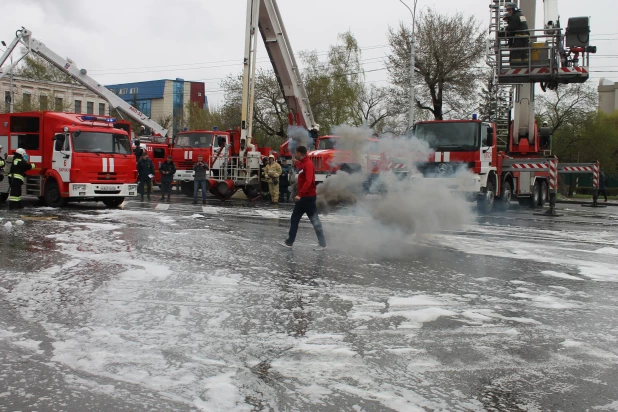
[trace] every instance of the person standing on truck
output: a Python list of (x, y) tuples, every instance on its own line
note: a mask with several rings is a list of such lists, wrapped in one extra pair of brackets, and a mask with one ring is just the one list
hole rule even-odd
[(10, 169), (9, 174), (10, 193), (9, 198), (9, 210), (18, 209), (23, 209), (22, 200), (22, 189), (25, 179), (26, 172), (34, 168), (36, 165), (28, 163), (28, 156), (25, 149), (21, 148), (18, 148), (13, 156), (13, 162)]
[(206, 204), (206, 188), (207, 184), (206, 177), (206, 172), (209, 168), (207, 164), (203, 160), (203, 156), (198, 154), (198, 161), (194, 164), (193, 168), (194, 174), (194, 193), (193, 204), (197, 204), (198, 192), (201, 187), (202, 193), (202, 204)]
[(523, 50), (511, 50), (509, 59), (511, 66), (527, 66), (529, 61), (527, 49), (529, 45), (530, 33), (526, 18), (518, 7), (516, 3), (506, 3), (506, 10), (507, 14), (504, 19), (507, 21), (506, 36), (510, 38), (508, 40), (510, 48), (520, 48)]
[(298, 146), (296, 150), (295, 157), (297, 160), (296, 167), (299, 171), (297, 183), (298, 187), (298, 193), (294, 198), (295, 203), (291, 218), (291, 223), (288, 237), (284, 242), (277, 242), (285, 247), (291, 248), (292, 247), (296, 237), (300, 220), (305, 213), (314, 227), (319, 243), (315, 251), (322, 251), (326, 249), (326, 243), (321, 222), (318, 216), (316, 201), (316, 188), (315, 173), (313, 164), (307, 155), (307, 148), (304, 146)]
[(162, 195), (160, 199), (161, 201), (165, 201), (165, 195), (167, 195), (167, 201), (170, 202), (170, 198), (172, 190), (172, 184), (174, 176), (176, 172), (176, 168), (173, 159), (172, 155), (168, 155), (167, 160), (160, 165), (161, 181), (161, 189)]
[(144, 195), (146, 194), (149, 201), (151, 200), (152, 180), (154, 176), (155, 172), (154, 164), (145, 151), (142, 151), (140, 159), (137, 164), (138, 178), (138, 186), (137, 190), (141, 197), (141, 201), (144, 201)]
[(282, 169), (280, 165), (275, 161), (275, 157), (271, 154), (269, 157), (269, 163), (265, 166), (264, 171), (264, 175), (268, 183), (268, 187), (271, 198), (271, 203), (277, 204), (279, 199), (279, 179), (282, 173)]

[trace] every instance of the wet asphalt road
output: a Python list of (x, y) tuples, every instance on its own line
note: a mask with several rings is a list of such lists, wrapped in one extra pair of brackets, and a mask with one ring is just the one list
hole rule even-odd
[(209, 201), (205, 207), (191, 205), (189, 199), (175, 196), (170, 205), (129, 201), (118, 211), (92, 203), (74, 205), (62, 210), (29, 207), (18, 213), (0, 211), (1, 225), (0, 254), (0, 411), (168, 410), (247, 411), (253, 410), (312, 411), (502, 410), (618, 410), (618, 303), (618, 207), (594, 209), (559, 204), (564, 216), (549, 219), (517, 207), (503, 214), (477, 217), (470, 226), (428, 234), (398, 238), (397, 246), (373, 237), (362, 239), (367, 218), (347, 209), (322, 217), (330, 248), (325, 253), (311, 250), (316, 237), (305, 220), (293, 251), (280, 248), (274, 242), (285, 238), (291, 206)]

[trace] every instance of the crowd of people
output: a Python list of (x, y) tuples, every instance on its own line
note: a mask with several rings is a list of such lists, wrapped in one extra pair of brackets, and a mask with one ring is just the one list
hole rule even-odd
[[(281, 202), (289, 202), (291, 197), (290, 185), (294, 182), (290, 182), (290, 174), (292, 167), (285, 158), (278, 162), (273, 154), (267, 157), (263, 157), (260, 167), (260, 183), (261, 198), (274, 204)], [(140, 145), (141, 141), (137, 140), (134, 152), (137, 164), (138, 180), (137, 190), (141, 201), (151, 201), (152, 185), (156, 170), (153, 162), (144, 147)], [(197, 161), (193, 166), (194, 176), (194, 189), (193, 204), (197, 204), (200, 190), (202, 195), (202, 204), (206, 204), (207, 188), (207, 178), (209, 167), (200, 154)], [(161, 176), (161, 196), (160, 201), (170, 201), (176, 167), (170, 154), (167, 159), (159, 165)]]

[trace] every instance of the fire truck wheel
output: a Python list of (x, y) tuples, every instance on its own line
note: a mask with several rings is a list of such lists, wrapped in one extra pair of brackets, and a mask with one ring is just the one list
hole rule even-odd
[(192, 182), (182, 182), (180, 183), (181, 187), (181, 190), (183, 194), (189, 197), (193, 197), (194, 185), (194, 183)]
[(491, 212), (494, 204), (495, 192), (494, 186), (492, 182), (488, 180), (486, 188), (486, 192), (483, 197), (478, 198), (477, 203), (477, 208), (480, 213), (487, 213)]
[(540, 182), (536, 181), (534, 185), (532, 195), (531, 193), (529, 207), (534, 208), (538, 205), (539, 205), (540, 199)]
[(68, 199), (61, 196), (60, 191), (58, 184), (56, 180), (52, 178), (48, 178), (45, 184), (44, 197), (45, 204), (50, 207), (60, 207), (64, 206), (68, 203)]
[(111, 208), (116, 208), (120, 206), (124, 201), (124, 197), (116, 197), (112, 198), (107, 198), (102, 200), (102, 201), (106, 207)]
[(507, 181), (504, 181), (502, 187), (502, 193), (499, 199), (498, 200), (498, 204), (501, 210), (507, 210), (511, 202), (512, 198), (512, 190), (511, 183)]
[(0, 193), (0, 202), (6, 202), (7, 198), (8, 200), (9, 195), (8, 193)]
[(254, 200), (260, 197), (261, 193), (259, 185), (251, 185), (253, 186), (243, 187), (242, 190), (246, 197), (250, 200)]
[(542, 207), (547, 203), (548, 197), (548, 186), (546, 181), (542, 181), (544, 182), (541, 182), (540, 189), (539, 206)]

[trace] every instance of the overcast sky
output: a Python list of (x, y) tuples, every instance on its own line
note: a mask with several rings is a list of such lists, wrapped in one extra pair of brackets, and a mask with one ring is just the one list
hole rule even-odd
[[(205, 82), (210, 104), (221, 104), (224, 97), (218, 82), (228, 74), (241, 72), (244, 47), (246, 0), (107, 0), (103, 2), (91, 0), (2, 0), (0, 7), (0, 39), (8, 43), (13, 39), (15, 31), (23, 26), (32, 31), (34, 37), (59, 54), (70, 58), (81, 68), (86, 68), (92, 77), (104, 84), (110, 84), (168, 78), (178, 78)], [(389, 51), (386, 34), (389, 26), (396, 26), (401, 21), (411, 23), (411, 13), (397, 0), (277, 0), (294, 52), (311, 49), (323, 52), (336, 42), (337, 34), (350, 30), (356, 37), (363, 51), (362, 57), (367, 81), (379, 85), (386, 85), (388, 77), (383, 58)], [(591, 81), (598, 83), (600, 76), (618, 80), (618, 31), (615, 2), (608, 0), (560, 0), (559, 5), (562, 25), (566, 26), (568, 17), (591, 16), (592, 43), (600, 50), (591, 62)], [(460, 11), (476, 16), (486, 28), (489, 20), (489, 0), (418, 0), (418, 11), (434, 5), (442, 12)], [(264, 48), (258, 48), (258, 61), (261, 67), (271, 67)], [(541, 24), (543, 0), (537, 0), (537, 25)], [(411, 5), (412, 0), (403, 0)]]

